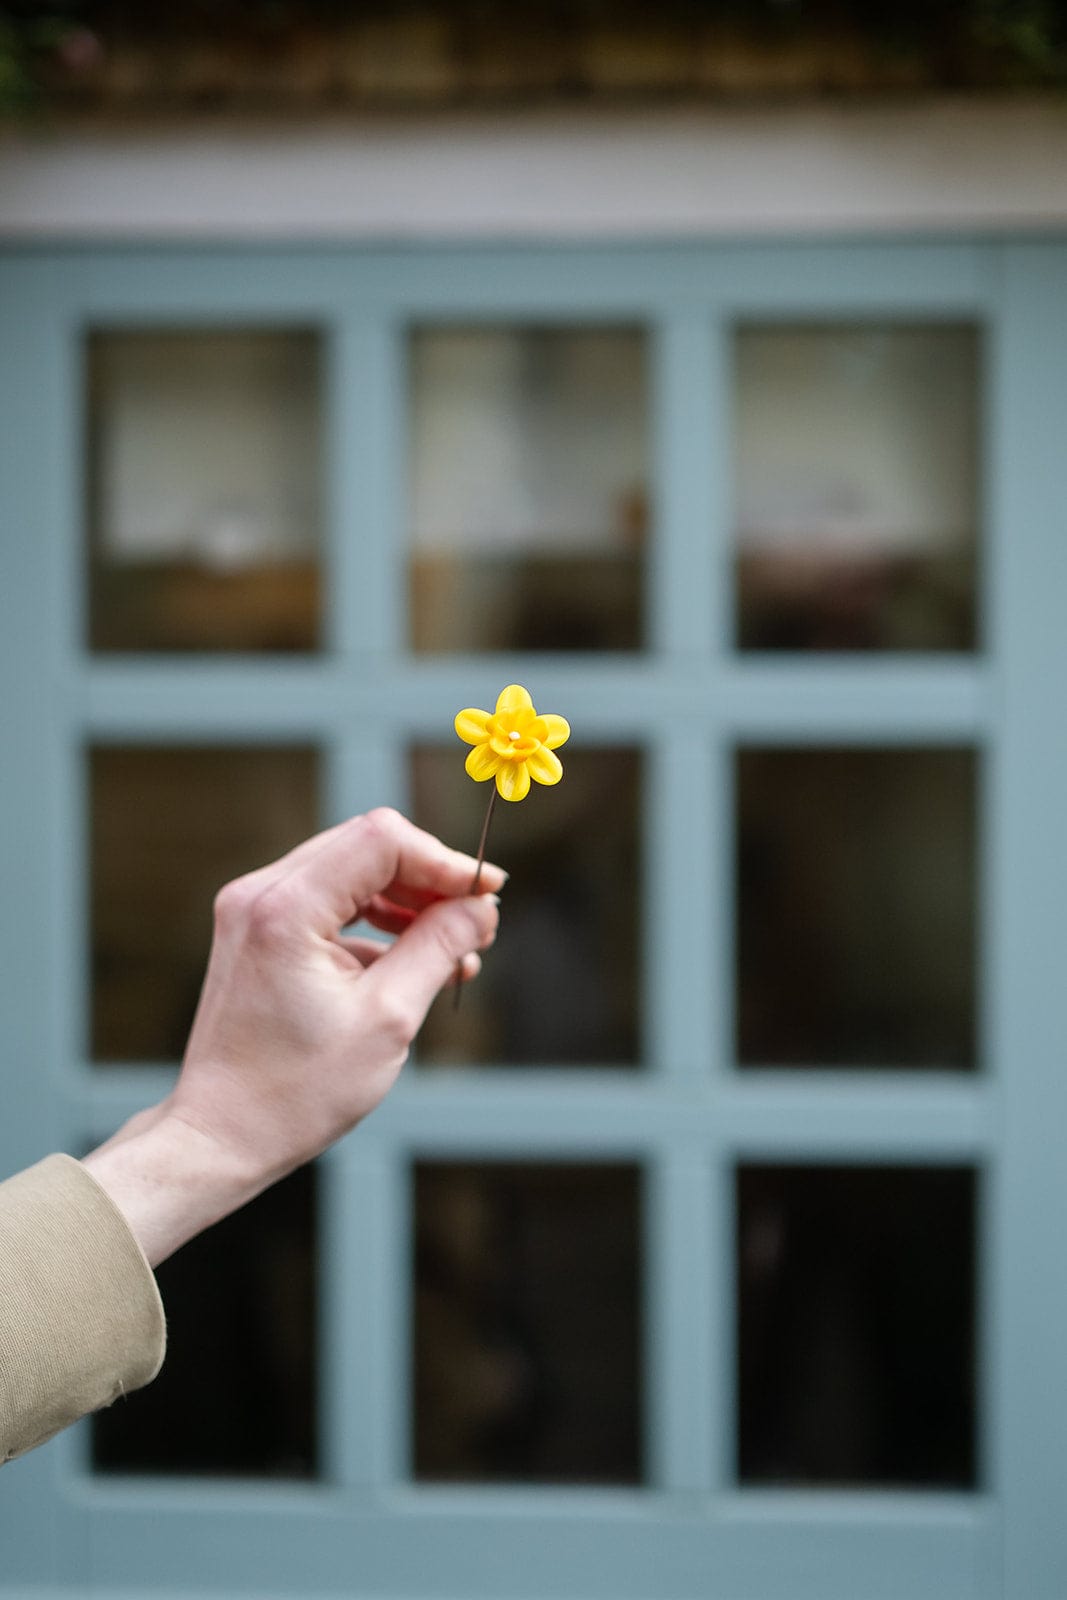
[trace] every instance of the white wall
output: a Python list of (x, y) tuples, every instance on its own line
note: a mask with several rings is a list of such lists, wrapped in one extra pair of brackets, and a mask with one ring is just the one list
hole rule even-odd
[(570, 115), (555, 113), (338, 124), (295, 128), (184, 124), (175, 129), (72, 127), (0, 136), (0, 238), (381, 238), (608, 238), (721, 234), (1039, 229), (1067, 223), (1067, 101), (957, 99), (887, 105)]

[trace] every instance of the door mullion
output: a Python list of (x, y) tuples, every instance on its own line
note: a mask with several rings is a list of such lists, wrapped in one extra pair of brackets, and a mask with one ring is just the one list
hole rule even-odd
[(320, 1170), (319, 1295), (320, 1318), (318, 1403), (321, 1476), (342, 1489), (376, 1488), (398, 1475), (400, 1455), (395, 1401), (404, 1381), (401, 1352), (407, 1342), (396, 1338), (402, 1315), (399, 1277), (404, 1272), (403, 1221), (395, 1216), (393, 1171), (380, 1143), (360, 1132), (322, 1161)]
[(728, 456), (722, 346), (715, 338), (705, 305), (685, 305), (663, 316), (655, 339), (653, 396), (656, 477), (649, 582), (650, 646), (657, 656), (689, 670), (706, 663), (714, 641), (724, 637), (721, 610), (726, 592), (722, 580), (723, 534), (728, 514), (727, 460)]
[(646, 989), (650, 996), (646, 1059), (662, 1079), (704, 1088), (716, 1057), (715, 1036), (723, 1006), (719, 973), (722, 963), (714, 960), (719, 922), (723, 914), (720, 861), (722, 821), (709, 741), (704, 730), (671, 727), (653, 741), (649, 751), (648, 889), (649, 921), (645, 939)]
[(336, 325), (330, 381), (331, 413), (329, 435), (332, 530), (330, 540), (331, 575), (328, 608), (331, 641), (338, 652), (363, 674), (399, 656), (404, 643), (403, 590), (406, 548), (403, 453), (404, 449), (403, 345), (394, 324), (350, 306)]
[(663, 1152), (650, 1163), (646, 1176), (645, 1272), (648, 1475), (650, 1487), (682, 1495), (707, 1495), (721, 1481), (723, 1368), (723, 1290), (719, 1242), (725, 1223), (718, 1205), (712, 1160), (686, 1150)]

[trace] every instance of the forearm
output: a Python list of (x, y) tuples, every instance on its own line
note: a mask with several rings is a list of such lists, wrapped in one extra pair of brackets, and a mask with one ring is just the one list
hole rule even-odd
[(165, 1102), (131, 1119), (113, 1138), (84, 1158), (83, 1164), (123, 1215), (153, 1268), (195, 1236), (250, 1200), (265, 1187), (270, 1177), (240, 1162), (215, 1139), (184, 1121)]

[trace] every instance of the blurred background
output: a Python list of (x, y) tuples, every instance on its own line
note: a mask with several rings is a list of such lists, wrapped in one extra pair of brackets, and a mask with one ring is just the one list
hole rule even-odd
[[(17, 1590), (100, 1594), (706, 1597), (710, 1600), (1053, 1597), (1066, 1555), (1037, 1483), (1050, 1456), (1012, 1452), (1008, 1402), (1064, 1375), (1022, 1353), (1015, 1318), (1040, 1319), (1049, 1274), (1035, 1267), (1028, 1300), (1003, 1263), (1045, 1226), (1058, 1195), (1032, 1000), (1006, 929), (1063, 956), (1051, 894), (1059, 767), (1037, 728), (1066, 650), (1039, 622), (1062, 589), (1061, 300), (1067, 289), (1067, 8), (1044, 0), (850, 6), (817, 0), (524, 3), (27, 3), (0, 7), (0, 287), (6, 649), (13, 975), (28, 948), (49, 949), (52, 986), (22, 985), (4, 1049), (5, 1162), (90, 1144), (169, 1083), (196, 1006), (216, 888), (341, 816), (385, 800), (472, 850), (486, 797), (466, 779), (450, 718), (516, 680), (574, 725), (563, 785), (498, 811), (489, 853), (510, 869), (501, 939), (460, 1007), (434, 1006), (395, 1098), (348, 1142), (162, 1266), (171, 1355), (157, 1383), (40, 1454), (0, 1514)], [(1016, 740), (1010, 707), (1028, 707), (1036, 731)]]

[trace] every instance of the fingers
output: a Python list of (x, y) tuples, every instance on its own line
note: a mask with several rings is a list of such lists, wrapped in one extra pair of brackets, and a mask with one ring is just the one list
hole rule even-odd
[[(426, 889), (413, 889), (399, 882), (395, 882), (387, 887), (390, 900), (396, 905), (404, 907), (414, 912), (421, 911), (441, 897), (439, 893)], [(473, 871), (472, 878), (467, 880), (467, 892), (473, 879)]]
[(476, 953), (492, 944), (498, 925), (498, 910), (493, 896), (482, 895), (458, 900), (439, 901), (420, 914), (397, 939), (387, 954), (379, 958), (361, 981), (361, 991), (369, 999), (378, 998), (386, 1014), (400, 1018), (408, 1034), (413, 1037), (438, 991), (455, 978), (458, 965), (465, 979), (481, 967)]
[[(394, 946), (389, 942), (364, 937), (343, 935), (337, 937), (336, 942), (365, 969), (389, 952)], [(458, 976), (462, 982), (468, 982), (480, 973), (482, 965), (478, 952), (471, 952), (458, 962), (451, 975), (450, 982), (454, 982)]]
[(482, 969), (482, 958), (477, 952), (471, 952), (460, 960), (453, 969), (450, 975), (448, 986), (453, 987), (460, 982), (465, 983), (471, 981), (479, 975)]
[(417, 915), (416, 911), (388, 900), (383, 894), (375, 897), (363, 908), (362, 916), (364, 920), (380, 931), (395, 934), (405, 931)]
[[(451, 849), (392, 810), (383, 808), (349, 820), (300, 846), (276, 866), (281, 870), (270, 888), (282, 891), (294, 907), (304, 906), (313, 930), (327, 934), (358, 919), (360, 912), (378, 895), (398, 906), (440, 897), (468, 896), (477, 866), (473, 858)], [(506, 876), (500, 868), (488, 863), (483, 866), (481, 881), (485, 889), (494, 891), (502, 887)]]

